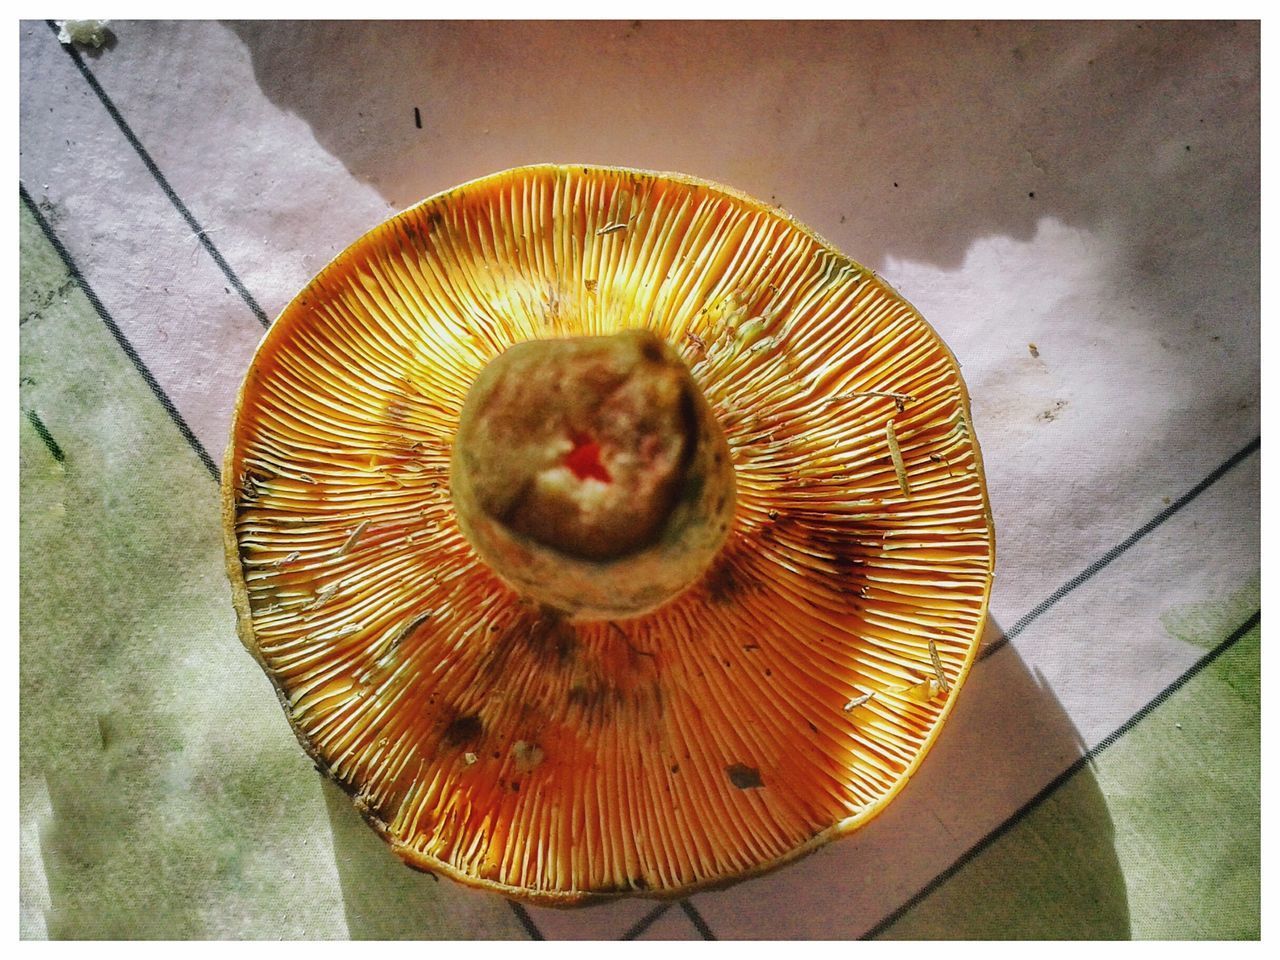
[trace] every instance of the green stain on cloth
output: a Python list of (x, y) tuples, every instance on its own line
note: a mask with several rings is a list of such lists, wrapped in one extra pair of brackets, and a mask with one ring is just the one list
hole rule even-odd
[[(39, 316), (54, 303), (66, 299), (75, 285), (67, 268), (52, 246), (46, 242), (39, 225), (23, 206), (20, 212), (20, 240), (21, 256), (19, 270), (19, 320), (22, 325)], [(61, 211), (47, 201), (40, 201), (39, 205), (45, 220), (55, 224), (61, 218)]]
[(1209, 600), (1175, 606), (1161, 615), (1161, 622), (1170, 636), (1204, 649), (1210, 649), (1260, 607), (1260, 577), (1255, 577), (1246, 584), (1222, 597), (1216, 597)]

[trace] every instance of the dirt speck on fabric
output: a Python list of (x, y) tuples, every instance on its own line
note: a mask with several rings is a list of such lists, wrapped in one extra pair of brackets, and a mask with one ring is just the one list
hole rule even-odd
[(1037, 419), (1044, 422), (1053, 422), (1059, 417), (1068, 404), (1066, 400), (1056, 400), (1053, 405), (1038, 415)]

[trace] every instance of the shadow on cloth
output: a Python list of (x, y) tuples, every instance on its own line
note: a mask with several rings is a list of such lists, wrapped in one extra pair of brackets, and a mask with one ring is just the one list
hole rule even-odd
[[(273, 103), (305, 120), (320, 145), (397, 208), (495, 170), (536, 162), (597, 163), (681, 172), (732, 185), (764, 201), (777, 202), (859, 261), (881, 270), (890, 256), (956, 269), (976, 238), (996, 235), (1027, 241), (1045, 216), (1079, 228), (1109, 226), (1123, 241), (1123, 269), (1147, 279), (1148, 294), (1181, 306), (1190, 283), (1205, 297), (1235, 296), (1255, 271), (1259, 216), (1258, 67), (1258, 25), (1219, 23), (531, 22), (229, 23), (246, 46), (261, 90)], [(1229, 232), (1213, 252), (1217, 262), (1186, 271), (1169, 231), (1190, 237), (1225, 221), (1252, 227)], [(1207, 113), (1198, 90), (1214, 83), (1218, 109)], [(1214, 159), (1224, 147), (1236, 159), (1228, 165)]]

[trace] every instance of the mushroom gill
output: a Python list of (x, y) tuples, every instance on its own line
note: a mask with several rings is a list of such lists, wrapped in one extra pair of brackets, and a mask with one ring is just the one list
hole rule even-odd
[[(240, 391), (224, 475), (225, 545), (242, 640), (270, 676), (302, 745), (404, 861), (524, 900), (562, 906), (619, 894), (673, 897), (775, 867), (867, 822), (902, 788), (934, 740), (973, 661), (991, 587), (994, 533), (966, 393), (955, 358), (917, 312), (880, 279), (780, 212), (731, 190), (687, 177), (610, 168), (544, 165), (498, 173), (431, 198), (375, 228), (332, 262), (288, 306), (264, 338)], [(637, 428), (599, 413), (626, 393), (618, 383), (637, 384), (626, 410), (658, 410)], [(587, 354), (613, 362), (611, 387), (574, 367)], [(629, 381), (645, 349), (658, 367)], [(493, 394), (499, 370), (521, 390)]]

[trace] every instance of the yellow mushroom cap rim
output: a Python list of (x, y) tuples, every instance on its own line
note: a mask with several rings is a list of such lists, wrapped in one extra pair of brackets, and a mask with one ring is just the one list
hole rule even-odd
[[(520, 899), (559, 906), (618, 895), (677, 897), (773, 868), (865, 823), (902, 789), (938, 735), (975, 657), (992, 583), (994, 535), (981, 460), (958, 363), (934, 331), (891, 287), (788, 216), (739, 192), (687, 176), (594, 166), (546, 164), (501, 172), (441, 193), (384, 222), (339, 255), (287, 306), (259, 346), (239, 394), (222, 484), (228, 567), (241, 638), (271, 679), (301, 744), (407, 863)], [(491, 358), (525, 339), (613, 333), (638, 326), (653, 330), (681, 354), (723, 429), (735, 464), (738, 504), (729, 540), (703, 579), (658, 609), (631, 620), (565, 623), (524, 603), (477, 558), (453, 518), (446, 476), (452, 436), (467, 388)]]

